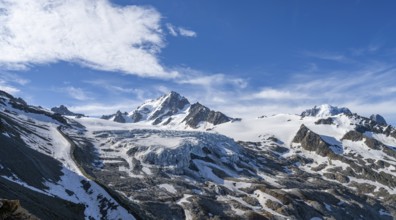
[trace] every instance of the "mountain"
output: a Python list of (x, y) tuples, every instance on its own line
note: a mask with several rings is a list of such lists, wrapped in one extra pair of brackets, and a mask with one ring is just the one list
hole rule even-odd
[(58, 106), (60, 107), (55, 107), (51, 108), (51, 110), (52, 112), (57, 113), (61, 115), (69, 116), (82, 117), (86, 117), (82, 114), (76, 113), (71, 112), (66, 106), (62, 105)]
[[(126, 118), (132, 123), (123, 123), (95, 118), (67, 118), (44, 109), (28, 105), (22, 100), (0, 92), (0, 197), (9, 200), (19, 200), (25, 210), (42, 219), (264, 219), (396, 219), (396, 128), (337, 107), (322, 109), (308, 116), (281, 114), (265, 117), (248, 117), (228, 123), (221, 123), (230, 118), (211, 110), (200, 104), (189, 104), (178, 94), (169, 94), (141, 106), (134, 112), (115, 114)], [(203, 123), (217, 124), (209, 130), (190, 129)], [(142, 115), (137, 122), (130, 117), (135, 112)], [(170, 123), (163, 125), (170, 117)], [(167, 126), (174, 123), (176, 128)], [(160, 124), (152, 124), (158, 119)]]
[(190, 104), (190, 103), (187, 99), (176, 92), (173, 91), (168, 94), (162, 96), (154, 100), (148, 101), (141, 105), (135, 110), (130, 113), (121, 113), (119, 110), (117, 113), (110, 115), (105, 115), (100, 118), (121, 123), (144, 123), (153, 125), (164, 126), (168, 125), (174, 127), (186, 126), (192, 128), (209, 128), (215, 125), (235, 120), (220, 112), (214, 111), (199, 103)]
[(310, 116), (315, 117), (323, 117), (334, 116), (340, 114), (346, 114), (348, 115), (353, 113), (347, 108), (343, 107), (340, 108), (326, 104), (322, 104), (324, 105), (316, 106), (312, 109), (308, 109), (301, 113), (301, 116), (304, 117)]

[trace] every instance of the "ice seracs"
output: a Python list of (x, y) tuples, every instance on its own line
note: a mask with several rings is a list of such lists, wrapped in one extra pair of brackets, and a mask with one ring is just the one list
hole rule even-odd
[(344, 114), (349, 115), (353, 113), (347, 108), (345, 107), (338, 107), (327, 104), (325, 104), (318, 106), (314, 106), (314, 108), (305, 110), (301, 114), (302, 117), (310, 116), (315, 117), (320, 117), (320, 118), (333, 116), (338, 115), (343, 113)]

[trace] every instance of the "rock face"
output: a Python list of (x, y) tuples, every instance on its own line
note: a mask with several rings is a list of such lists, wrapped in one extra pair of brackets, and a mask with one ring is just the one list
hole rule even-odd
[(387, 124), (386, 120), (380, 115), (378, 114), (374, 114), (370, 116), (370, 119), (376, 122), (381, 125), (387, 125)]
[(200, 122), (208, 122), (214, 125), (220, 124), (231, 121), (232, 119), (220, 112), (213, 111), (199, 103), (196, 103), (190, 106), (189, 114), (188, 114), (183, 121), (188, 125), (193, 128), (197, 128)]
[(60, 107), (55, 107), (51, 108), (51, 112), (52, 111), (61, 115), (69, 116), (84, 117), (84, 115), (82, 114), (71, 112), (66, 106), (62, 105), (58, 106)]
[(39, 220), (38, 218), (28, 212), (28, 211), (21, 207), (20, 202), (17, 200), (8, 200), (0, 199), (0, 219), (4, 219), (5, 220), (9, 219), (28, 220)]
[(337, 107), (326, 104), (322, 105), (313, 107), (315, 108), (305, 110), (305, 111), (301, 113), (301, 116), (304, 117), (310, 116), (315, 117), (325, 117), (334, 116), (342, 113), (348, 115), (352, 114), (352, 113), (348, 108), (342, 107)]
[(310, 130), (303, 124), (300, 128), (293, 140), (292, 142), (295, 143), (300, 143), (302, 147), (306, 150), (311, 151), (315, 151), (318, 155), (325, 156), (329, 156), (333, 154), (334, 154), (330, 144), (326, 143), (321, 137), (321, 136), (315, 133)]

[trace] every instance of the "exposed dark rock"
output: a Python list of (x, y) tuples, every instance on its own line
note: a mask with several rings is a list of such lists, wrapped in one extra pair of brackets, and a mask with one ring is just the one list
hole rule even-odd
[(387, 124), (386, 120), (380, 115), (378, 114), (374, 114), (370, 116), (370, 119), (381, 125), (382, 125), (386, 126)]
[(315, 124), (324, 124), (329, 125), (333, 124), (333, 119), (329, 117), (329, 118), (324, 119), (320, 119), (315, 122)]
[(8, 200), (0, 199), (0, 219), (9, 220), (14, 220), (12, 219), (19, 220), (38, 220), (38, 218), (31, 214), (25, 209), (21, 206), (19, 201), (17, 200)]
[(349, 182), (349, 178), (348, 177), (338, 173), (324, 173), (323, 175), (328, 178), (334, 180), (336, 180), (341, 183), (347, 183)]
[(114, 119), (115, 122), (123, 123), (127, 122), (126, 121), (124, 117), (126, 114), (125, 112), (124, 114), (119, 111), (117, 111), (117, 112)]
[(105, 115), (101, 116), (101, 119), (104, 119), (109, 120), (109, 119), (114, 117), (113, 121), (121, 123), (125, 123), (126, 121), (125, 117), (126, 118), (128, 117), (128, 113), (126, 112), (122, 113), (119, 109), (115, 114), (109, 115)]
[(352, 130), (348, 132), (343, 136), (342, 140), (349, 140), (353, 141), (357, 142), (355, 141), (360, 141), (364, 139), (364, 137), (362, 133)]
[(330, 148), (331, 145), (328, 144), (317, 134), (308, 129), (305, 125), (301, 125), (300, 129), (299, 130), (293, 140), (294, 143), (300, 143), (303, 148), (309, 151), (314, 151), (318, 154), (322, 156), (331, 156), (334, 154)]
[(189, 113), (183, 121), (185, 121), (187, 125), (191, 126), (193, 128), (197, 128), (200, 122), (207, 122), (211, 123), (215, 125), (231, 121), (232, 119), (220, 112), (215, 112), (204, 106), (199, 103), (194, 103), (196, 104), (191, 105), (189, 112)]

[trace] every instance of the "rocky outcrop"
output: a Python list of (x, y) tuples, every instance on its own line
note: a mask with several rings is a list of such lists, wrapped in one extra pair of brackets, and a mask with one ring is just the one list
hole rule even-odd
[(370, 119), (381, 125), (382, 125), (386, 126), (387, 124), (386, 120), (380, 115), (378, 114), (374, 114), (370, 116)]
[(315, 122), (315, 124), (319, 124), (330, 125), (334, 123), (333, 119), (331, 117), (324, 119), (320, 119)]
[(311, 151), (315, 151), (318, 155), (325, 156), (330, 156), (334, 155), (334, 154), (330, 147), (331, 145), (325, 142), (321, 137), (321, 136), (313, 132), (309, 129), (303, 124), (298, 131), (294, 138), (292, 142), (295, 143), (300, 143), (302, 147), (306, 150)]
[(114, 117), (114, 121), (117, 122), (121, 123), (125, 123), (126, 121), (124, 117), (125, 116), (128, 114), (126, 113), (123, 114), (120, 110), (119, 112), (118, 110)]
[(220, 112), (214, 111), (204, 106), (199, 103), (196, 103), (190, 106), (189, 114), (188, 114), (183, 121), (188, 125), (192, 127), (193, 128), (197, 128), (201, 122), (208, 122), (214, 125), (220, 124), (231, 121), (232, 119)]
[(10, 200), (0, 199), (0, 219), (9, 220), (15, 219), (16, 220), (39, 220), (38, 218), (31, 214), (25, 209), (21, 206), (19, 200)]
[(350, 130), (352, 131), (348, 131), (343, 137), (342, 140), (347, 140), (356, 141), (354, 142), (358, 141), (362, 141), (364, 138), (363, 134), (354, 130)]
[(101, 116), (101, 119), (110, 120), (110, 119), (115, 122), (122, 123), (126, 123), (128, 118), (128, 113), (126, 112), (122, 113), (119, 109), (115, 114), (107, 115), (105, 115)]

